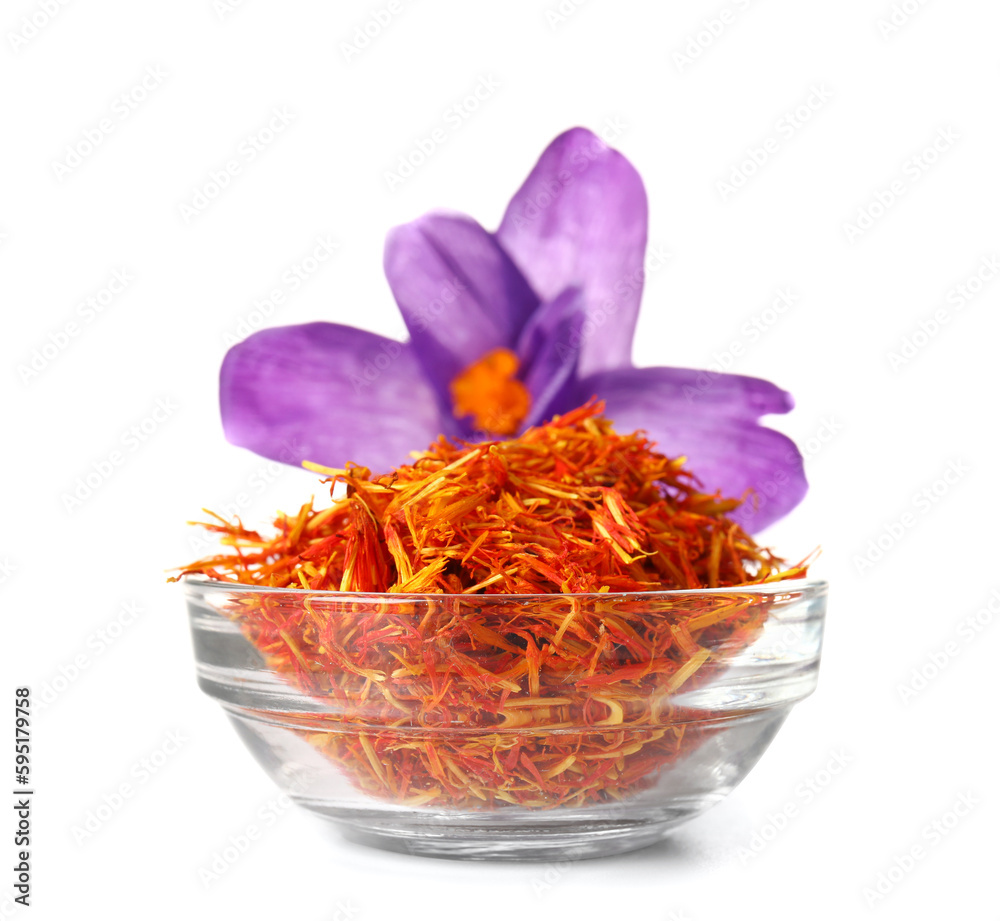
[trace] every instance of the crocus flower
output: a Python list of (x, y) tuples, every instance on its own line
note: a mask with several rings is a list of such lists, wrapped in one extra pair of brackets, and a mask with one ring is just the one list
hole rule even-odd
[(688, 465), (707, 490), (738, 497), (752, 490), (757, 500), (745, 504), (741, 522), (756, 531), (794, 508), (807, 490), (801, 456), (787, 436), (758, 424), (763, 415), (791, 410), (792, 397), (765, 379), (663, 367), (635, 368), (629, 359), (643, 285), (648, 202), (640, 176), (626, 158), (586, 129), (575, 128), (554, 139), (511, 201), (496, 232), (490, 232), (462, 213), (431, 213), (388, 233), (384, 270), (411, 337), (405, 344), (348, 325), (320, 322), (259, 331), (229, 350), (221, 371), (221, 416), (229, 442), (294, 465), (304, 460), (338, 468), (351, 461), (384, 472), (441, 436), (471, 440), (505, 438), (598, 396), (620, 431), (644, 429), (665, 455), (688, 457)]

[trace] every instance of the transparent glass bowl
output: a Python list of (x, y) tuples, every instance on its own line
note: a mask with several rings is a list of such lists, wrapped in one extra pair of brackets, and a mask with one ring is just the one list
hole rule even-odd
[(185, 582), (200, 687), (223, 706), (244, 742), (278, 786), (298, 804), (337, 823), (350, 838), (375, 846), (428, 855), (482, 858), (575, 858), (612, 854), (647, 846), (725, 797), (757, 762), (794, 704), (814, 691), (817, 679), (827, 587), (825, 582), (796, 580), (744, 588), (587, 595), (364, 595), (240, 586), (188, 578)]

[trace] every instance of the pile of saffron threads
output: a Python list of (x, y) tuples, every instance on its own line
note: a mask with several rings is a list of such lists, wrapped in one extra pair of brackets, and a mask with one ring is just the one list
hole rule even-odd
[[(182, 569), (219, 582), (290, 590), (236, 595), (227, 611), (273, 671), (325, 706), (325, 714), (304, 716), (299, 734), (335, 762), (361, 791), (399, 805), (455, 808), (588, 806), (621, 800), (652, 784), (662, 770), (698, 746), (711, 731), (701, 727), (708, 715), (671, 705), (671, 696), (703, 685), (758, 636), (775, 596), (738, 591), (738, 587), (804, 577), (806, 563), (788, 568), (726, 516), (742, 502), (702, 492), (682, 461), (660, 455), (641, 433), (619, 435), (594, 401), (508, 441), (456, 445), (442, 438), (411, 463), (383, 476), (356, 465), (340, 471), (308, 465), (346, 487), (346, 496), (319, 510), (309, 501), (293, 516), (278, 514), (271, 537), (221, 519), (201, 525), (220, 536), (227, 551)], [(705, 595), (643, 596), (634, 593), (703, 588), (737, 588)]]

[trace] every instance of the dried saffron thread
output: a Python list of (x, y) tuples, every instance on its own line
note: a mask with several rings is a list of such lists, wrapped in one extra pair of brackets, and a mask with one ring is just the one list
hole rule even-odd
[[(659, 771), (699, 745), (713, 730), (690, 724), (704, 718), (669, 705), (668, 695), (704, 684), (724, 665), (724, 658), (756, 638), (775, 598), (738, 590), (739, 586), (805, 576), (805, 563), (788, 569), (725, 516), (741, 502), (703, 493), (681, 462), (658, 454), (641, 434), (619, 435), (594, 402), (506, 442), (462, 446), (441, 439), (411, 464), (382, 477), (358, 466), (325, 473), (348, 487), (346, 497), (317, 512), (309, 502), (294, 516), (279, 515), (271, 539), (227, 521), (206, 524), (232, 550), (184, 569), (224, 582), (346, 594), (291, 596), (279, 593), (241, 598), (228, 611), (273, 669), (328, 706), (329, 715), (302, 717), (300, 733), (341, 767), (361, 790), (395, 803), (474, 809), (514, 804), (536, 808), (613, 802), (653, 782)], [(721, 586), (737, 590), (671, 601), (668, 616), (650, 600), (621, 593)], [(409, 593), (440, 596), (440, 601), (408, 602)], [(571, 594), (605, 592), (608, 600), (575, 598)], [(350, 595), (386, 592), (383, 602)]]
[(295, 516), (279, 515), (274, 523), (277, 535), (268, 539), (236, 522), (203, 523), (235, 552), (203, 560), (183, 570), (223, 581), (270, 586), (363, 592), (531, 594), (688, 589), (761, 583), (804, 574), (804, 567), (779, 572), (780, 562), (725, 516), (742, 502), (702, 493), (681, 462), (656, 453), (640, 434), (621, 436), (600, 416), (601, 404), (593, 403), (527, 432), (517, 440), (468, 446), (440, 440), (411, 465), (379, 477), (358, 466), (336, 471), (309, 465), (348, 485), (348, 496), (319, 512), (308, 502)]

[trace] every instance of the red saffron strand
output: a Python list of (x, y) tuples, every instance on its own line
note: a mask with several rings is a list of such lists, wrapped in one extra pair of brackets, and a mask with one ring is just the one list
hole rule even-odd
[[(806, 562), (789, 568), (727, 516), (742, 503), (704, 492), (682, 463), (656, 452), (642, 433), (620, 435), (593, 402), (507, 441), (463, 445), (440, 439), (411, 463), (383, 476), (356, 465), (328, 471), (330, 487), (346, 484), (346, 496), (319, 510), (306, 502), (295, 515), (277, 515), (273, 538), (219, 518), (202, 524), (230, 549), (181, 570), (224, 583), (344, 594), (303, 596), (299, 604), (278, 596), (244, 596), (227, 611), (274, 670), (308, 695), (331, 704), (337, 715), (312, 715), (300, 734), (342, 768), (358, 789), (391, 802), (476, 809), (515, 805), (545, 808), (616, 801), (652, 783), (660, 771), (697, 747), (712, 731), (689, 727), (690, 715), (669, 704), (669, 695), (703, 685), (724, 666), (723, 656), (754, 642), (769, 612), (770, 596), (738, 589), (807, 575)], [(728, 588), (700, 597), (680, 596), (668, 610), (633, 593)], [(359, 592), (440, 597), (402, 605), (355, 597)]]

